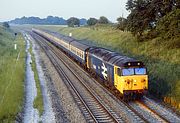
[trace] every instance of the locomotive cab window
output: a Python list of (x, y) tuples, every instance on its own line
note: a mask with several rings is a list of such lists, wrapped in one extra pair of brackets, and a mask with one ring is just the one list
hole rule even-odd
[(138, 75), (142, 75), (146, 74), (146, 68), (135, 68), (135, 74)]
[(122, 69), (122, 75), (125, 76), (134, 75), (134, 68), (126, 68)]
[(122, 74), (123, 76), (136, 75), (145, 75), (146, 73), (146, 68), (126, 68), (122, 69)]
[(117, 73), (120, 77), (121, 75), (121, 69), (119, 68), (117, 68)]

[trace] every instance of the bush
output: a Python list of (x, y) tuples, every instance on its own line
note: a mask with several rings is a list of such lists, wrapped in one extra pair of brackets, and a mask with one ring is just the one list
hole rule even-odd
[(80, 24), (80, 20), (78, 18), (72, 17), (68, 19), (67, 22), (68, 26), (71, 27), (78, 26), (79, 28)]
[(8, 28), (10, 27), (8, 23), (9, 22), (3, 22), (3, 27)]
[(103, 24), (108, 24), (109, 22), (109, 21), (106, 17), (102, 16), (99, 18), (99, 19), (98, 23)]
[(156, 30), (158, 34), (159, 32), (159, 35), (162, 39), (163, 42), (164, 40), (168, 48), (180, 48), (180, 29), (179, 28), (180, 24), (179, 26), (180, 20), (180, 9), (176, 9), (174, 10), (162, 18), (160, 20), (157, 25)]
[(99, 21), (95, 18), (90, 18), (87, 20), (87, 24), (90, 26), (94, 25)]

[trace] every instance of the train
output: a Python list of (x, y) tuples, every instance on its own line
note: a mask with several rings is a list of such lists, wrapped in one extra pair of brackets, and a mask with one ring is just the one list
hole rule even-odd
[(46, 30), (42, 30), (34, 28), (32, 28), (32, 31), (37, 34), (43, 37), (53, 44), (54, 45), (59, 48), (63, 51), (69, 56), (77, 62), (90, 73), (99, 80), (105, 85), (116, 93), (125, 100), (138, 99), (142, 98), (146, 93), (147, 95), (148, 87), (148, 80), (147, 69), (142, 61), (136, 60), (133, 58), (128, 57), (119, 53), (106, 49), (101, 47), (91, 46), (84, 43), (81, 43), (77, 40), (71, 37), (60, 34), (59, 33)]

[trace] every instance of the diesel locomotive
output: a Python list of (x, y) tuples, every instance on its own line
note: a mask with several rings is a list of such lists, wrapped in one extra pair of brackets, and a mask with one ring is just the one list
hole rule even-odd
[(99, 47), (91, 46), (81, 43), (77, 40), (71, 37), (66, 36), (55, 32), (44, 30), (34, 29), (33, 27), (32, 31), (37, 34), (45, 38), (50, 42), (62, 50), (72, 58), (79, 63), (84, 67), (93, 75), (97, 77), (106, 85), (113, 90), (120, 94), (120, 96), (126, 99), (131, 99), (131, 98), (135, 99), (140, 98), (145, 94), (147, 93), (148, 87), (148, 77), (146, 68), (143, 62), (134, 59), (109, 50), (104, 48)]

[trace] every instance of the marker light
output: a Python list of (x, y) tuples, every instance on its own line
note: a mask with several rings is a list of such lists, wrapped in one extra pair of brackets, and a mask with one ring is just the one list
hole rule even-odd
[(128, 83), (126, 84), (130, 84), (130, 80), (128, 79), (124, 81)]
[(146, 82), (146, 79), (141, 79), (141, 82)]

